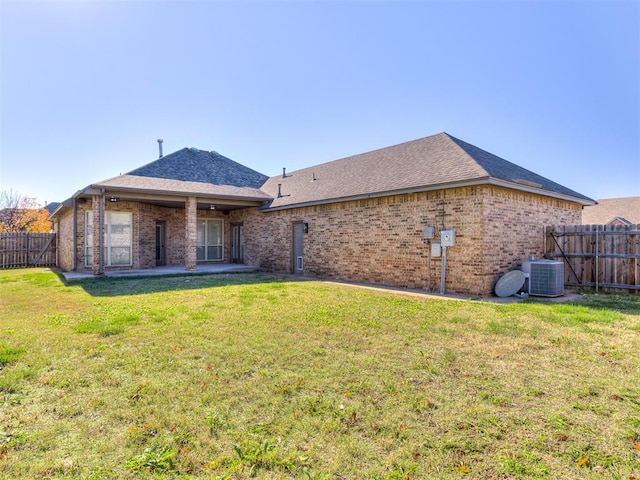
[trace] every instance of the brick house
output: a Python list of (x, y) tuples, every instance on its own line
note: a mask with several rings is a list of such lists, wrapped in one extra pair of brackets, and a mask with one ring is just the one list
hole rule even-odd
[(614, 198), (598, 199), (596, 205), (585, 207), (582, 213), (582, 224), (587, 225), (591, 224), (620, 226), (625, 225), (640, 224), (640, 196), (635, 197), (620, 197)]
[[(439, 290), (445, 257), (444, 284), (447, 292), (488, 295), (499, 277), (532, 255), (542, 256), (544, 224), (580, 224), (583, 206), (595, 204), (591, 199), (445, 133), (441, 133), (413, 141), (268, 178), (217, 153), (185, 148), (126, 174), (88, 186), (60, 205), (52, 216), (58, 236), (59, 266), (66, 270), (89, 270), (98, 275), (108, 269), (142, 269), (165, 265), (183, 265), (190, 271), (205, 262), (239, 262), (275, 271), (394, 286)], [(455, 245), (445, 249), (436, 249), (442, 230), (454, 232)], [(425, 226), (431, 238), (425, 242)]]

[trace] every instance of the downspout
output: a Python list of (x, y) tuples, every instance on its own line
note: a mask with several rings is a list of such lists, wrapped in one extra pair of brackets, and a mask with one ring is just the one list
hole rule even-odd
[(447, 248), (446, 246), (442, 246), (441, 257), (441, 280), (439, 293), (442, 295), (445, 293), (446, 269), (446, 254)]
[(104, 275), (104, 209), (105, 189), (101, 189), (101, 193), (99, 207), (99, 250), (98, 254), (99, 262), (99, 266), (98, 275)]
[(77, 198), (73, 198), (73, 240), (72, 251), (73, 267), (72, 271), (77, 271), (77, 235), (78, 231), (77, 212)]

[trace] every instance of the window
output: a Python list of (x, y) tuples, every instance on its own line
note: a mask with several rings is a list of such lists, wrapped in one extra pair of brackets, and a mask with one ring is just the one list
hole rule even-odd
[(218, 219), (197, 219), (197, 236), (196, 257), (198, 261), (219, 260), (223, 260), (223, 221)]
[[(132, 263), (132, 214), (119, 212), (105, 212), (104, 237), (104, 257), (106, 266), (130, 266)], [(86, 214), (85, 231), (85, 266), (91, 266), (93, 261), (93, 212), (87, 210)]]

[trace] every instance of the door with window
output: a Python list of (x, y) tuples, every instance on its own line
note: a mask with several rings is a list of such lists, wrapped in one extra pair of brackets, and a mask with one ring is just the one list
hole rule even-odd
[(293, 224), (293, 274), (304, 274), (304, 246), (303, 242), (304, 238), (304, 223), (301, 222)]
[(219, 219), (197, 219), (197, 234), (196, 255), (197, 261), (218, 261), (223, 259), (223, 221)]
[(232, 263), (244, 263), (244, 239), (243, 224), (234, 224), (231, 226), (232, 232)]
[(157, 221), (156, 224), (156, 255), (155, 253), (156, 266), (161, 266), (165, 265), (165, 221)]

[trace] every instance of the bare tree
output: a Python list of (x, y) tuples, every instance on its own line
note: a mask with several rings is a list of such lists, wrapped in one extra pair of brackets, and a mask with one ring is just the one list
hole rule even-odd
[(32, 198), (20, 194), (13, 190), (0, 190), (0, 232), (16, 233), (17, 232), (49, 232), (51, 223), (47, 220), (48, 212)]

